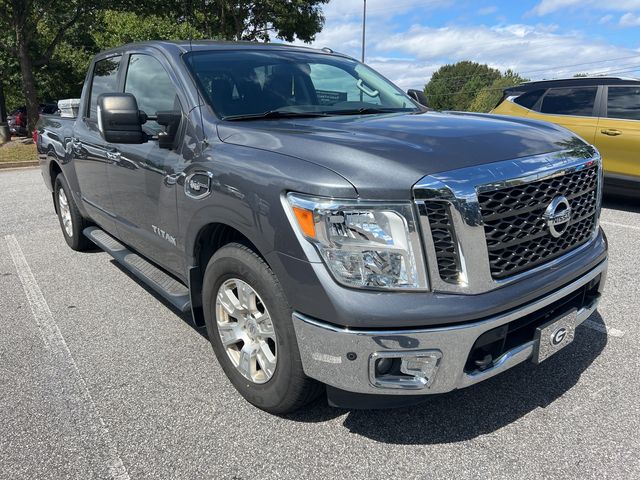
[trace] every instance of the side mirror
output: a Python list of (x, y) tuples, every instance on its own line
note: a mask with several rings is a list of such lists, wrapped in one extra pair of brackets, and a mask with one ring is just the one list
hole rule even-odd
[(142, 125), (147, 121), (147, 115), (139, 110), (135, 96), (128, 93), (108, 93), (99, 95), (97, 101), (97, 110), (98, 126), (101, 134), (107, 143), (134, 144), (139, 144), (144, 143), (147, 139), (142, 129)]
[(159, 148), (168, 149), (173, 149), (175, 140), (182, 118), (182, 113), (179, 111), (170, 110), (172, 111), (160, 111), (156, 112), (156, 120), (158, 124), (166, 127), (166, 131), (158, 134), (158, 142)]
[(427, 98), (423, 91), (414, 89), (411, 89), (406, 93), (414, 100), (421, 105), (425, 107), (429, 107)]

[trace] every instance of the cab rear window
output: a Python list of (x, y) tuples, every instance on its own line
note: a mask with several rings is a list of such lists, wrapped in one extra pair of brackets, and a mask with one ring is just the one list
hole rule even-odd
[(543, 95), (546, 90), (544, 89), (540, 89), (529, 92), (525, 93), (514, 100), (514, 104), (515, 103), (525, 108), (529, 109), (533, 109), (534, 106)]

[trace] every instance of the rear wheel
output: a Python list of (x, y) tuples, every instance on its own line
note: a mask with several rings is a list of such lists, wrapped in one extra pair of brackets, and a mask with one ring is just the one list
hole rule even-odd
[(204, 279), (203, 296), (207, 332), (217, 358), (225, 373), (242, 396), (252, 404), (270, 413), (281, 414), (296, 410), (316, 398), (322, 391), (322, 385), (306, 376), (303, 371), (291, 316), (291, 311), (283, 291), (274, 273), (257, 254), (245, 246), (234, 243), (223, 247), (217, 251), (208, 264)]
[(87, 223), (80, 213), (74, 201), (69, 187), (63, 175), (59, 174), (56, 178), (54, 184), (54, 196), (59, 220), (63, 235), (67, 243), (73, 250), (80, 251), (88, 250), (93, 247), (93, 243), (84, 236), (82, 232), (87, 225)]

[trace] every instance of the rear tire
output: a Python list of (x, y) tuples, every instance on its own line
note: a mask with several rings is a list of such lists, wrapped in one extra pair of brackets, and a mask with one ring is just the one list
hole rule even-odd
[[(218, 361), (232, 384), (245, 399), (262, 410), (275, 414), (289, 413), (311, 402), (323, 392), (323, 385), (311, 379), (304, 374), (291, 316), (292, 312), (277, 278), (267, 264), (251, 248), (233, 242), (219, 249), (210, 260), (205, 273), (203, 285), (203, 301), (207, 332)], [(250, 355), (249, 351), (257, 352), (256, 356)], [(224, 345), (220, 331), (226, 340)], [(262, 350), (267, 352), (260, 357)]]
[(54, 197), (59, 220), (62, 232), (65, 239), (70, 248), (76, 251), (84, 251), (94, 248), (93, 244), (82, 232), (88, 225), (86, 221), (80, 213), (75, 203), (67, 182), (63, 175), (59, 174), (56, 178), (54, 184)]

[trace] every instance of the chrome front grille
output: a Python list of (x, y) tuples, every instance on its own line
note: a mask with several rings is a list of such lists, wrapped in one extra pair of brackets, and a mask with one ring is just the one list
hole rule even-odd
[[(478, 197), (483, 221), (492, 278), (502, 279), (527, 270), (559, 256), (575, 247), (581, 245), (589, 239), (596, 223), (598, 172), (594, 166), (567, 174), (532, 183), (489, 191), (483, 191)], [(571, 219), (562, 235), (557, 238), (551, 235), (545, 216), (545, 211), (552, 200), (561, 195), (567, 199), (571, 208)]]
[(445, 172), (424, 177), (413, 188), (414, 199), (419, 215), (431, 288), (435, 291), (475, 294), (486, 292), (522, 278), (577, 253), (595, 237), (600, 208), (602, 173), (600, 156), (593, 147), (581, 146), (570, 150)]

